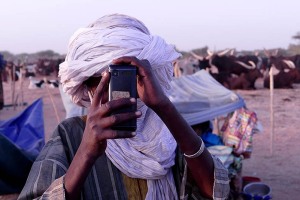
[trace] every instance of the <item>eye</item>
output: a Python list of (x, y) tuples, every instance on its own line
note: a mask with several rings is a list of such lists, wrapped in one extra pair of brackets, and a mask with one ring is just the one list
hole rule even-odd
[(89, 88), (96, 88), (98, 85), (102, 77), (100, 76), (98, 77), (91, 77), (89, 78), (85, 81), (84, 81), (83, 85), (84, 84)]

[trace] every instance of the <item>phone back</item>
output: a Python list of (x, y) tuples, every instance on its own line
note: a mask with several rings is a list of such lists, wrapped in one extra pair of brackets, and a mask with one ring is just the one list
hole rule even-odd
[[(109, 85), (109, 100), (115, 100), (121, 98), (136, 98), (137, 96), (137, 87), (136, 82), (137, 84), (136, 75), (136, 67), (131, 65), (110, 65), (109, 68), (109, 72), (111, 73), (111, 77)], [(118, 130), (136, 131), (136, 119), (134, 119), (119, 124), (111, 128)], [(130, 107), (123, 108), (112, 114), (130, 112), (135, 112), (136, 110), (136, 104), (135, 104)]]

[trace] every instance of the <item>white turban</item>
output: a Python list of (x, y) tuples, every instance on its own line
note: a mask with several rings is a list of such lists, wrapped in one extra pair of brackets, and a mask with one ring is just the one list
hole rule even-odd
[[(134, 56), (140, 59), (146, 59), (150, 62), (152, 69), (164, 91), (168, 90), (173, 76), (173, 69), (172, 62), (181, 55), (175, 51), (174, 46), (168, 44), (160, 37), (151, 35), (143, 23), (131, 17), (118, 14), (104, 16), (86, 28), (79, 29), (71, 38), (69, 45), (69, 50), (65, 62), (60, 65), (59, 75), (61, 79), (62, 86), (65, 92), (71, 95), (73, 102), (87, 107), (91, 104), (86, 89), (82, 83), (92, 76), (100, 76), (102, 72), (106, 70), (108, 65), (115, 59), (124, 56)], [(107, 147), (105, 152), (107, 156), (116, 167), (125, 174), (134, 178), (138, 178), (147, 179), (148, 190), (146, 198), (148, 200), (177, 199), (177, 194), (171, 168), (174, 164), (175, 151), (177, 144), (172, 135), (168, 129), (158, 116), (138, 99), (138, 109), (142, 111), (143, 115), (137, 119), (137, 125), (136, 136), (132, 138), (113, 140), (107, 140)]]
[(91, 76), (100, 76), (102, 72), (106, 70), (109, 64), (115, 59), (124, 56), (134, 56), (140, 59), (148, 59), (157, 78), (164, 90), (169, 89), (169, 83), (172, 79), (173, 73), (172, 61), (176, 59), (181, 55), (175, 49), (173, 45), (168, 45), (161, 37), (152, 35), (150, 33), (143, 23), (136, 19), (125, 15), (117, 14), (113, 14), (102, 17), (86, 28), (81, 28), (74, 33), (69, 42), (68, 52), (65, 61), (60, 64), (59, 75), (62, 85), (64, 91), (72, 97), (72, 101), (77, 104), (83, 106), (88, 107), (90, 103), (86, 88), (81, 84)]

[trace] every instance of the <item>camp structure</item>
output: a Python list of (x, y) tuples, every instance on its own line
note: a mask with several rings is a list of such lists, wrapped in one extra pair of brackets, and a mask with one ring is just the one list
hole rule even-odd
[(171, 89), (168, 94), (170, 100), (171, 100), (178, 110), (189, 124), (192, 125), (211, 120), (221, 115), (227, 114), (245, 106), (243, 98), (223, 86), (212, 77), (209, 73), (204, 70), (201, 70), (196, 73), (192, 75), (188, 75), (179, 77), (174, 79), (171, 83)]
[[(242, 161), (250, 157), (252, 150), (252, 138), (253, 134), (259, 131), (256, 113), (248, 109), (244, 100), (241, 96), (226, 88), (214, 79), (206, 70), (201, 70), (196, 73), (176, 78), (171, 82), (171, 88), (168, 92), (168, 96), (185, 120), (193, 127), (197, 134), (201, 137), (210, 153), (220, 159), (224, 165), (228, 168), (231, 188), (231, 198), (236, 200), (241, 193), (243, 185), (242, 176)], [(195, 128), (198, 124), (202, 129), (202, 133), (197, 132)], [(209, 128), (204, 130), (202, 124), (209, 124)]]

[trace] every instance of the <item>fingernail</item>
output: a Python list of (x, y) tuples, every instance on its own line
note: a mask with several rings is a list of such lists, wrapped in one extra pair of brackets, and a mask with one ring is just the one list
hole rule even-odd
[(102, 72), (101, 74), (103, 77), (107, 75), (107, 71)]
[(134, 113), (138, 116), (142, 115), (142, 112), (141, 111), (137, 111)]
[(133, 136), (136, 136), (136, 132), (131, 132), (132, 137)]
[(130, 101), (133, 103), (137, 102), (136, 101), (136, 99), (134, 98), (130, 98)]

